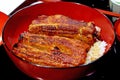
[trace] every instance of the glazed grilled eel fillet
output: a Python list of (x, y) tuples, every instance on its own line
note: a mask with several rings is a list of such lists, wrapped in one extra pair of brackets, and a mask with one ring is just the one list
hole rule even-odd
[(77, 66), (85, 63), (87, 53), (91, 46), (95, 41), (94, 36), (96, 34), (96, 30), (94, 24), (90, 22), (85, 22), (74, 20), (70, 18), (63, 15), (53, 15), (49, 16), (43, 15), (32, 21), (32, 24), (29, 25), (28, 30), (28, 31), (21, 33), (20, 36), (19, 40), (13, 47), (13, 51), (15, 55), (29, 62), (43, 66), (63, 67), (70, 67)]
[(89, 22), (86, 22), (74, 20), (70, 18), (63, 15), (53, 15), (49, 16), (43, 15), (41, 16), (39, 16), (35, 21), (34, 19), (31, 25), (30, 24), (28, 31), (31, 33), (40, 34), (53, 35), (51, 36), (55, 35), (65, 37), (76, 39), (82, 40), (83, 41), (91, 45), (93, 44), (95, 39), (94, 39), (93, 35), (94, 35), (96, 31), (95, 32), (95, 27), (93, 23)]
[(25, 60), (32, 63), (41, 65), (42, 66), (46, 66), (63, 67), (70, 67), (77, 66), (83, 64), (84, 64), (84, 63), (86, 59), (86, 54), (88, 51), (90, 47), (89, 45), (79, 40), (76, 40), (64, 37), (54, 36), (41, 35), (25, 32), (23, 33), (22, 33), (18, 43), (14, 46), (13, 51), (18, 57), (20, 57)]

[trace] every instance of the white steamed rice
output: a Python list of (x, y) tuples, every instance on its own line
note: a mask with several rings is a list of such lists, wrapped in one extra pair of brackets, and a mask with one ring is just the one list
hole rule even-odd
[(91, 63), (92, 62), (99, 58), (104, 54), (107, 43), (104, 41), (98, 41), (96, 42), (95, 42), (93, 46), (92, 46), (87, 54), (87, 56), (85, 64)]

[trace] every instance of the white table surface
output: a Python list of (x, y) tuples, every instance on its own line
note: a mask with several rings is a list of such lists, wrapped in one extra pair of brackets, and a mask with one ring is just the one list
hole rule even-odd
[(0, 11), (3, 12), (8, 15), (16, 8), (26, 0), (0, 0)]

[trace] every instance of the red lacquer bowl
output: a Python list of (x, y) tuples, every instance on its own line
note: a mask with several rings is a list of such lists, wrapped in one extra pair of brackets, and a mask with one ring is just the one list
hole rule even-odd
[(48, 15), (61, 14), (72, 18), (77, 20), (92, 21), (98, 26), (101, 28), (101, 38), (108, 43), (105, 54), (110, 49), (114, 41), (115, 36), (114, 33), (113, 26), (109, 19), (102, 14), (96, 10), (87, 6), (80, 4), (69, 2), (50, 2), (48, 3), (43, 3), (37, 4), (27, 7), (24, 8), (18, 11), (10, 17), (5, 26), (3, 32), (3, 44), (7, 52), (7, 53), (16, 66), (23, 72), (29, 76), (36, 79), (45, 80), (75, 80), (78, 78), (85, 76), (94, 70), (94, 62), (87, 65), (81, 65), (77, 67), (67, 68), (56, 68), (42, 67), (34, 65), (23, 60), (22, 60), (14, 55), (13, 54), (11, 51), (11, 50), (13, 46), (18, 40), (18, 38), (20, 34), (28, 29), (28, 25), (30, 24), (32, 20), (36, 18), (40, 15)]
[(0, 46), (2, 43), (2, 32), (4, 25), (6, 22), (8, 18), (8, 17), (5, 13), (1, 12), (0, 13)]
[(114, 26), (116, 34), (118, 40), (120, 41), (120, 19), (119, 19), (115, 22)]

